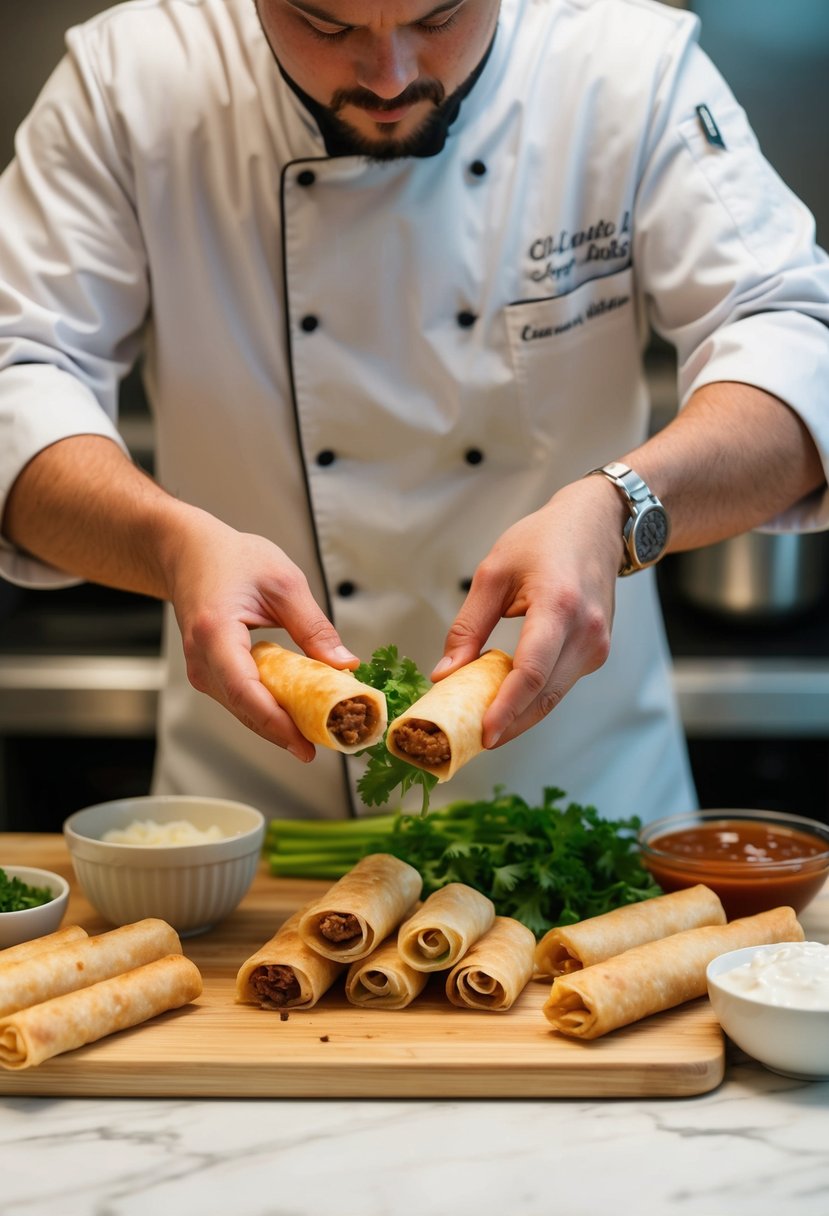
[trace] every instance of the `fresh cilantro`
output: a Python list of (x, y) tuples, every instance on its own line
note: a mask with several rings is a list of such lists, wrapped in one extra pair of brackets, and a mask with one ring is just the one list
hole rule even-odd
[(16, 877), (9, 877), (5, 870), (0, 869), (0, 912), (10, 912), (23, 910), (43, 905), (51, 901), (54, 897), (53, 892), (47, 887), (36, 887), (26, 884)]
[(497, 790), (492, 801), (458, 802), (434, 811), (422, 821), (399, 815), (386, 849), (412, 864), (424, 877), (424, 897), (449, 882), (462, 882), (484, 892), (493, 900), (498, 914), (517, 918), (539, 936), (555, 925), (569, 924), (662, 893), (641, 863), (636, 834), (642, 822), (636, 817), (613, 821), (602, 818), (594, 808), (571, 803), (562, 809), (563, 791), (551, 787), (544, 790), (541, 806), (531, 806), (520, 797)]
[[(401, 801), (410, 788), (420, 786), (422, 793), (421, 814), (425, 814), (429, 806), (429, 796), (437, 781), (435, 776), (407, 763), (389, 753), (384, 739), (359, 754), (369, 756), (366, 767), (357, 784), (359, 794), (366, 806), (380, 806), (388, 802), (393, 792), (399, 789)], [(390, 645), (375, 651), (368, 663), (361, 664), (354, 673), (357, 679), (383, 692), (386, 699), (389, 721), (393, 720), (424, 694), (431, 686), (411, 659), (399, 656), (396, 646)]]

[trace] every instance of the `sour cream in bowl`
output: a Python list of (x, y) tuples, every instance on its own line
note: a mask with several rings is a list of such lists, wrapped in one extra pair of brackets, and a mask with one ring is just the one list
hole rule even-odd
[(715, 1013), (724, 1031), (735, 1044), (770, 1070), (799, 1079), (829, 1079), (829, 945), (811, 941), (749, 947), (724, 954), (713, 960), (707, 968), (708, 993)]

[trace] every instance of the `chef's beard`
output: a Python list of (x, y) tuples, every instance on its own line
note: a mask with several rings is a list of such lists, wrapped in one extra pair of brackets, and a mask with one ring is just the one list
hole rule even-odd
[[(361, 87), (336, 91), (328, 106), (313, 99), (289, 76), (275, 56), (278, 68), (284, 79), (312, 114), (318, 124), (329, 156), (362, 156), (374, 161), (389, 161), (409, 157), (430, 157), (440, 152), (445, 145), (450, 127), (457, 117), (462, 103), (483, 71), (494, 43), (494, 34), (481, 60), (460, 86), (447, 96), (445, 88), (438, 80), (429, 79), (416, 81), (394, 100), (383, 99)], [(348, 105), (369, 110), (391, 110), (421, 101), (431, 101), (433, 108), (414, 131), (398, 138), (396, 134), (397, 123), (378, 124), (378, 137), (374, 139), (365, 136), (340, 116), (340, 111)]]

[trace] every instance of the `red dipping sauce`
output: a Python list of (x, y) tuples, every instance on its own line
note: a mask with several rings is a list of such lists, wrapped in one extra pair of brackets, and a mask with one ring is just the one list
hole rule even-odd
[(799, 912), (817, 895), (829, 875), (829, 825), (780, 813), (718, 810), (673, 817), (644, 826), (639, 837), (643, 863), (666, 893), (702, 882), (720, 897), (729, 920), (787, 904)]

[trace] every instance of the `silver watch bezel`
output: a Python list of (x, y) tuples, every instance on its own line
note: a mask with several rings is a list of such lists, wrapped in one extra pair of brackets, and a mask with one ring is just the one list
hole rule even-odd
[[(670, 533), (670, 519), (664, 506), (639, 475), (629, 466), (621, 462), (611, 462), (606, 465), (593, 469), (587, 475), (601, 474), (609, 480), (621, 493), (629, 512), (629, 518), (624, 525), (622, 537), (627, 557), (619, 569), (619, 576), (623, 577), (655, 565), (665, 553)], [(652, 557), (642, 561), (639, 555), (637, 542), (647, 522), (655, 517), (660, 519), (664, 526), (664, 534), (658, 552)]]

